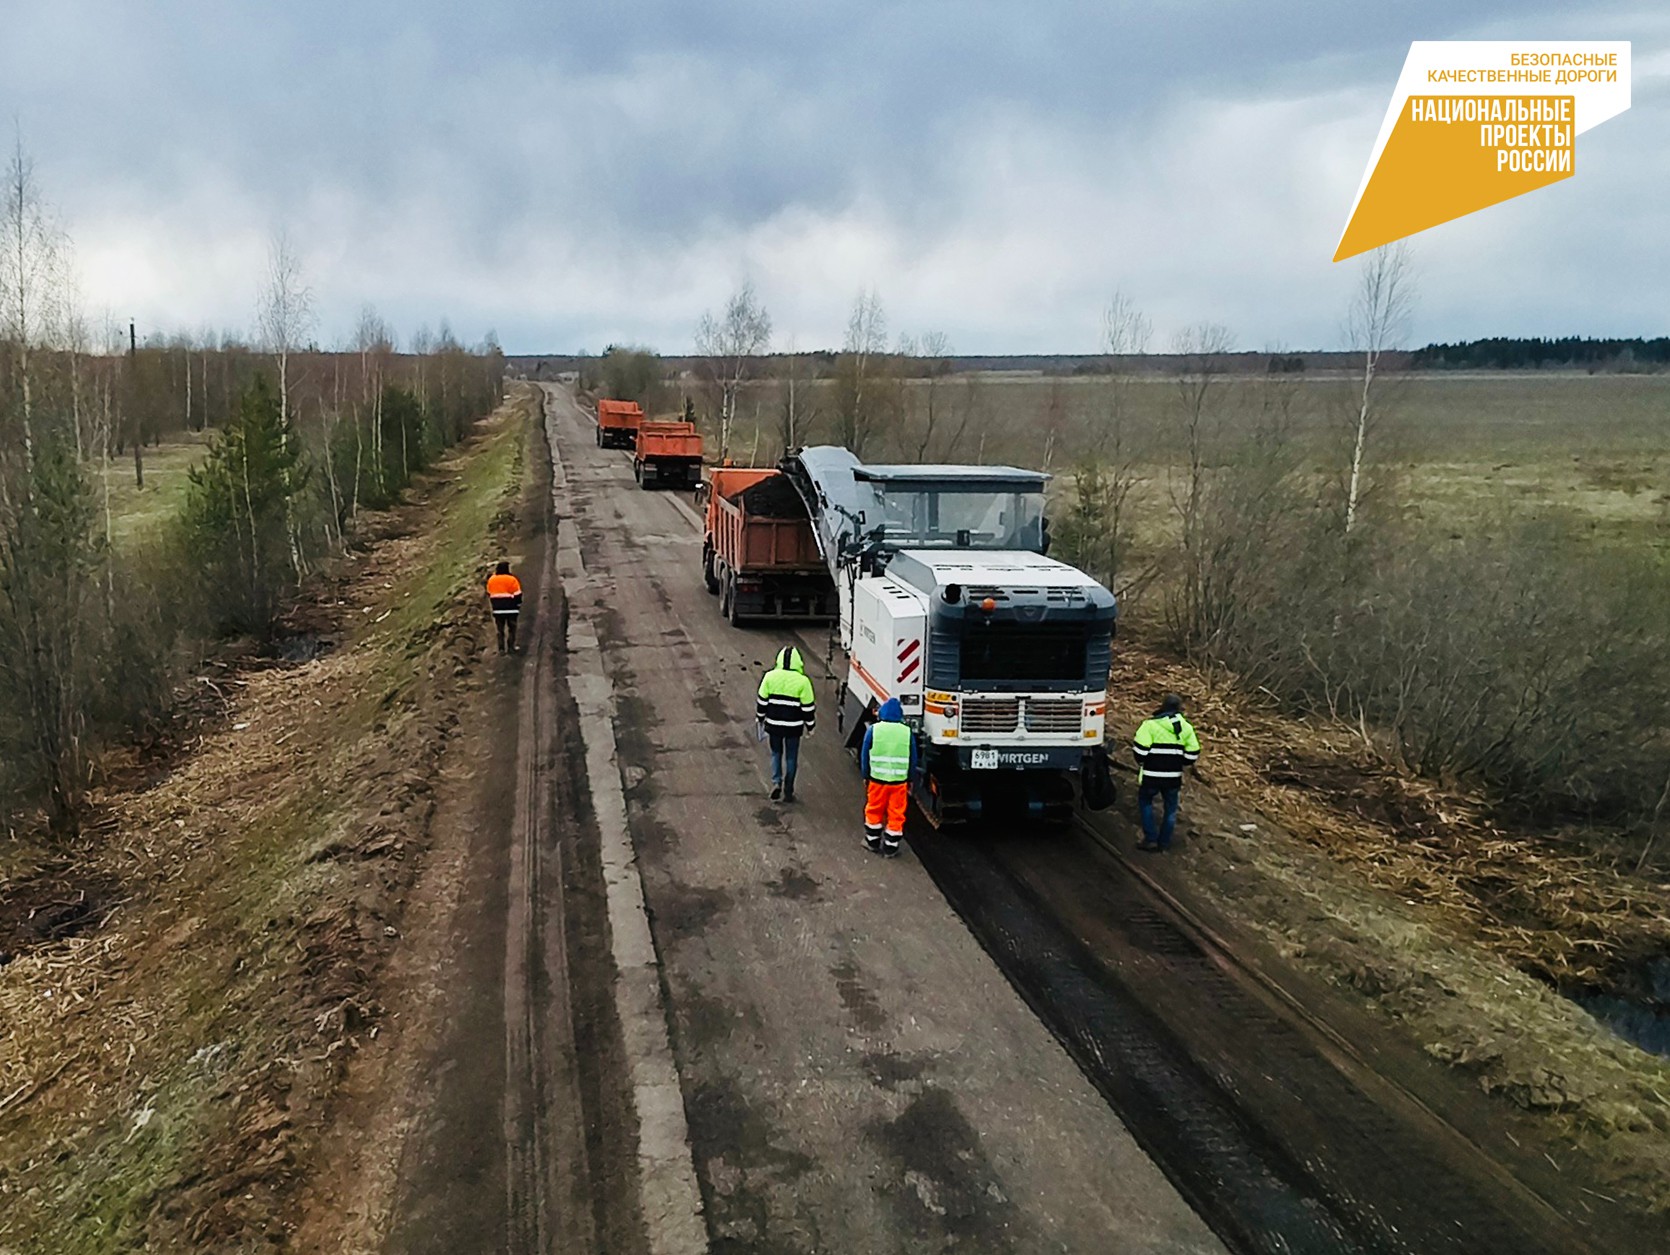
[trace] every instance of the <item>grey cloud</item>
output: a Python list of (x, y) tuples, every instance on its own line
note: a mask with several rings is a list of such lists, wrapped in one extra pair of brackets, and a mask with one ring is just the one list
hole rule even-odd
[[(901, 330), (943, 325), (965, 350), (1092, 348), (1099, 304), (1115, 285), (1132, 291), (1166, 327), (1206, 316), (1231, 323), (1244, 343), (1329, 344), (1347, 277), (1327, 261), (1409, 40), (1545, 32), (1638, 38), (1637, 56), (1670, 43), (1663, 19), (1597, 9), (1420, 3), (1318, 18), (1315, 4), (771, 4), (747, 0), (698, 6), (653, 0), (587, 5), (308, 2), (279, 7), (196, 4), (16, 6), (0, 56), (0, 108), (16, 114), (88, 261), (114, 258), (88, 288), (160, 322), (247, 322), (268, 231), (287, 223), (305, 248), (326, 334), (345, 332), (365, 299), (408, 328), (446, 314), (469, 335), (492, 324), (511, 348), (599, 347), (612, 338), (685, 346), (696, 316), (749, 276), (802, 345), (836, 340), (857, 289), (878, 286)], [(1421, 334), (1447, 337), (1517, 331), (1651, 330), (1662, 268), (1595, 224), (1609, 218), (1663, 237), (1664, 102), (1645, 84), (1633, 112), (1584, 138), (1579, 180), (1426, 236)], [(1572, 274), (1615, 276), (1605, 301), (1548, 282)]]

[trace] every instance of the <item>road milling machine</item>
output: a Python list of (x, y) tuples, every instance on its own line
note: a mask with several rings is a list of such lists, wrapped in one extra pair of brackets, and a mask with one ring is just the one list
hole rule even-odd
[(1113, 792), (1104, 740), (1107, 684), (1117, 605), (1111, 592), (1076, 568), (1046, 556), (1045, 473), (1001, 466), (865, 464), (845, 448), (820, 445), (786, 456), (782, 468), (807, 504), (820, 552), (836, 584), (839, 614), (835, 636), (846, 659), (837, 724), (854, 748), (883, 700), (896, 696), (917, 736), (922, 770), (911, 792), (922, 813), (936, 826), (993, 816), (1065, 821), (1075, 802), (1075, 778), (1088, 807), (1110, 806)]

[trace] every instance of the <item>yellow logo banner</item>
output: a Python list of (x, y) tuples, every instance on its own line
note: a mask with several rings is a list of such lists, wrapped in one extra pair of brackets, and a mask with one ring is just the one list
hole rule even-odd
[(1528, 43), (1494, 42), (1413, 43), (1334, 258), (1336, 262), (1573, 176), (1576, 171), (1575, 136), (1629, 107), (1629, 42)]

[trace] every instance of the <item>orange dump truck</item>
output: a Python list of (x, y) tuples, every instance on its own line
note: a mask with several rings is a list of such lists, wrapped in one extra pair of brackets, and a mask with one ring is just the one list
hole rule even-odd
[(642, 488), (665, 486), (694, 488), (701, 482), (703, 446), (702, 439), (694, 423), (683, 420), (654, 421), (645, 419), (639, 425), (634, 462), (634, 474)]
[(786, 476), (774, 469), (718, 468), (705, 483), (706, 519), (703, 552), (703, 578), (708, 591), (720, 596), (721, 611), (734, 626), (747, 621), (832, 620), (837, 612), (837, 591), (818, 550), (805, 504)]
[(631, 449), (635, 447), (637, 433), (644, 416), (638, 402), (607, 399), (600, 399), (597, 405), (598, 424), (597, 429), (597, 443), (599, 447)]

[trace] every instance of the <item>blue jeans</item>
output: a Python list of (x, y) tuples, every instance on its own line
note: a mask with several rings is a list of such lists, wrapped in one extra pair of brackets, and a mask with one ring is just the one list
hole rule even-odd
[(773, 786), (782, 785), (786, 792), (793, 793), (801, 735), (779, 734), (774, 732), (768, 734), (771, 757)]
[[(1145, 840), (1162, 848), (1168, 848), (1172, 840), (1180, 795), (1180, 782), (1167, 785), (1141, 784), (1138, 790), (1138, 808)], [(1163, 796), (1163, 814), (1156, 833), (1154, 802), (1156, 795)]]

